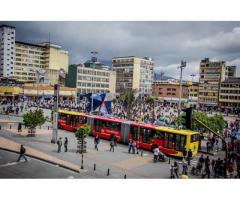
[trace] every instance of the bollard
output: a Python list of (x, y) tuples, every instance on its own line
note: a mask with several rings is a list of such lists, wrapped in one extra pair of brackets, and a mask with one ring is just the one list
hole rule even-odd
[(84, 169), (83, 162), (83, 152), (82, 154), (81, 167), (81, 169)]
[(169, 159), (168, 164), (170, 164), (170, 156)]
[(49, 131), (49, 127), (48, 125), (48, 129)]
[(141, 151), (141, 157), (143, 157), (143, 151)]
[(107, 176), (111, 175), (110, 174), (110, 169), (108, 168), (107, 172)]
[(127, 177), (125, 173), (124, 178), (125, 180)]
[(94, 172), (96, 169), (96, 164), (94, 162)]
[(12, 128), (11, 124), (10, 126), (10, 130)]

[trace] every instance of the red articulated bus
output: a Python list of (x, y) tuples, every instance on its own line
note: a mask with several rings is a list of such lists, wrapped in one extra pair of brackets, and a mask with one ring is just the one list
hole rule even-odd
[(89, 115), (82, 113), (71, 111), (63, 110), (59, 110), (59, 114), (58, 127), (66, 130), (75, 132), (80, 126), (87, 124), (91, 127), (91, 135), (96, 136), (98, 133), (98, 137), (110, 140), (114, 135), (118, 143), (119, 142), (127, 144), (134, 139), (137, 143), (137, 147), (140, 148), (152, 151), (155, 147), (159, 147), (160, 151), (169, 155), (177, 156), (178, 157), (182, 157), (182, 153), (184, 149), (192, 149), (193, 155), (194, 156), (196, 155), (198, 150), (199, 134), (196, 132), (189, 130), (180, 130), (167, 127), (156, 126), (154, 125), (122, 120), (120, 119), (109, 117), (93, 115)]

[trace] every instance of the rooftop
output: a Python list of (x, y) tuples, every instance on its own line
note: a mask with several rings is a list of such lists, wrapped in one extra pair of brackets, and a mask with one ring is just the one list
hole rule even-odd
[(0, 24), (0, 28), (4, 27), (11, 28), (15, 29), (15, 27), (7, 25), (2, 24), (1, 26)]
[(15, 43), (26, 45), (37, 47), (44, 48), (46, 47), (36, 44), (30, 43), (18, 41), (15, 41)]
[(222, 83), (239, 83), (240, 85), (240, 77), (235, 77), (237, 78), (230, 78), (223, 81)]

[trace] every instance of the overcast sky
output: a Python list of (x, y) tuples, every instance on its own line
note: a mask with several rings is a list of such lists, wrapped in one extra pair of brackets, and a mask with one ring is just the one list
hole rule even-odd
[[(0, 24), (8, 24), (16, 27), (16, 40), (35, 43), (49, 40), (49, 32), (51, 42), (61, 45), (65, 50), (69, 51), (70, 60), (70, 64), (81, 63), (90, 58), (90, 52), (95, 51), (100, 52), (98, 56), (100, 60), (106, 60), (110, 61), (114, 56), (127, 56), (134, 55), (143, 57), (144, 56), (152, 57), (155, 61), (155, 71), (162, 71), (167, 75), (179, 78), (179, 70), (177, 69), (182, 59), (187, 61), (187, 66), (184, 70), (184, 79), (191, 79), (190, 74), (198, 74), (200, 60), (208, 56), (212, 60), (225, 60), (228, 65), (237, 65), (237, 72), (240, 77), (240, 22), (0, 22)], [(196, 76), (195, 80), (199, 79)]]

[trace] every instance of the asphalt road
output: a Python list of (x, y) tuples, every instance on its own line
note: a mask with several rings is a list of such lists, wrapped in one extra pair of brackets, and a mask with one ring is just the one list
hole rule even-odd
[(80, 174), (76, 173), (66, 169), (53, 165), (41, 161), (36, 159), (27, 157), (29, 162), (25, 162), (23, 158), (20, 162), (16, 162), (18, 157), (18, 154), (2, 150), (0, 150), (0, 179), (8, 178), (15, 178), (13, 179), (20, 178), (22, 179), (27, 178), (52, 178), (50, 179), (59, 178), (57, 179), (65, 178), (63, 179), (70, 178), (81, 178), (85, 177)]

